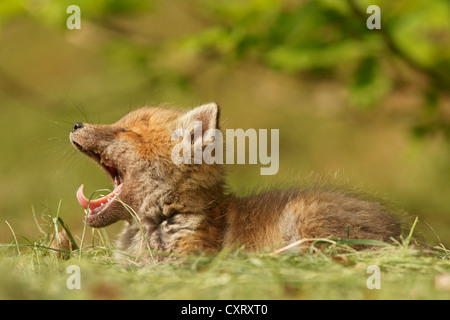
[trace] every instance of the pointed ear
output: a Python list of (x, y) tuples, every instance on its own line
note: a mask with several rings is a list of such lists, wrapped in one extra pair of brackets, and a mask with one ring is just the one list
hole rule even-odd
[(201, 121), (203, 134), (206, 130), (211, 129), (219, 129), (219, 121), (220, 111), (219, 106), (215, 103), (209, 103), (200, 106), (190, 111), (184, 115), (179, 119), (181, 127), (187, 130), (192, 133), (194, 129), (194, 122)]

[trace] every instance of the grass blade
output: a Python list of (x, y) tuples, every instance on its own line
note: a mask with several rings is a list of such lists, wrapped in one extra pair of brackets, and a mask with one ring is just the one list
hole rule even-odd
[(19, 243), (18, 242), (14, 231), (11, 226), (8, 222), (8, 221), (5, 220), (5, 222), (8, 226), (11, 231), (15, 241), (18, 254), (19, 257), (21, 255), (19, 247)]
[(74, 249), (75, 250), (79, 250), (79, 248), (74, 239), (68, 227), (64, 222), (62, 219), (62, 218), (59, 217), (57, 218), (59, 222), (63, 228), (66, 232), (67, 235)]
[(391, 244), (381, 241), (377, 240), (365, 239), (335, 239), (336, 243), (350, 245), (358, 245), (377, 246), (384, 247), (391, 246)]
[(418, 216), (416, 216), (416, 217), (410, 231), (408, 236), (405, 242), (405, 247), (408, 247), (411, 241), (413, 234), (415, 228), (418, 222)]

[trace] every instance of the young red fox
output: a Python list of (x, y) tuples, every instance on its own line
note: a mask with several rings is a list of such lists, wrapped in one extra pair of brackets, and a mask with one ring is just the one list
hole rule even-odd
[[(75, 148), (92, 158), (104, 168), (114, 182), (114, 191), (101, 199), (89, 200), (83, 193), (83, 185), (77, 192), (78, 201), (89, 213), (86, 218), (87, 225), (96, 228), (105, 227), (120, 220), (126, 220), (126, 226), (119, 239), (119, 247), (134, 256), (141, 256), (144, 261), (160, 261), (170, 257), (199, 251), (216, 252), (229, 246), (244, 245), (246, 250), (260, 250), (288, 244), (299, 239), (332, 237), (337, 238), (389, 240), (400, 236), (400, 225), (380, 203), (333, 191), (303, 190), (273, 191), (245, 198), (240, 198), (225, 192), (224, 177), (222, 165), (215, 163), (188, 164), (182, 163), (175, 164), (172, 160), (172, 150), (179, 142), (171, 138), (174, 131), (181, 128), (194, 135), (194, 122), (201, 121), (203, 130), (218, 129), (219, 108), (214, 102), (186, 112), (156, 107), (145, 107), (130, 113), (114, 124), (104, 125), (76, 123), (70, 135), (70, 139)], [(150, 252), (166, 252), (165, 256), (153, 254), (150, 260)]]

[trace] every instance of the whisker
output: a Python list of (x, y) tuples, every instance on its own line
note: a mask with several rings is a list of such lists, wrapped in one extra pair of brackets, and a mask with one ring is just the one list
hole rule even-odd
[[(85, 122), (90, 122), (90, 120), (83, 106), (83, 103), (81, 102), (77, 103), (75, 100), (71, 95), (67, 94), (68, 98), (74, 107), (75, 107), (85, 120)], [(76, 122), (75, 120), (74, 122)]]

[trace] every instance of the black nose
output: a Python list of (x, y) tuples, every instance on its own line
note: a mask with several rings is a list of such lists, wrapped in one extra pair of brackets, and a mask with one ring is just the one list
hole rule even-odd
[(81, 123), (78, 122), (74, 124), (72, 129), (72, 133), (73, 132), (79, 129), (84, 127), (84, 125), (85, 124)]

